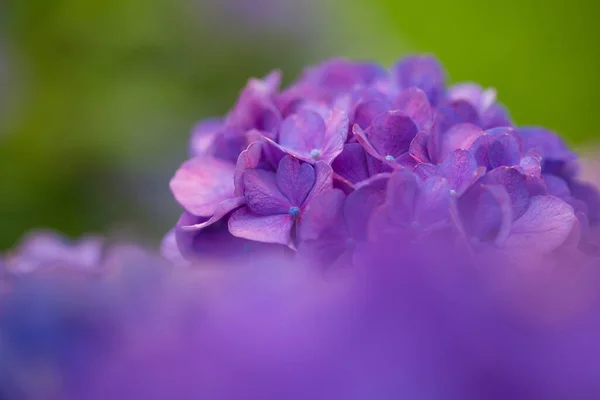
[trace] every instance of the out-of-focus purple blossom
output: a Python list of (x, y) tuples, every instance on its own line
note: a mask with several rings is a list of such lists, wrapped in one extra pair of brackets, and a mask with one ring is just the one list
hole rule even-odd
[[(327, 271), (288, 259), (264, 257), (197, 268), (174, 270), (163, 278), (163, 290), (144, 293), (139, 299), (154, 311), (146, 317), (110, 308), (117, 324), (113, 326), (115, 340), (101, 351), (84, 353), (88, 365), (66, 382), (61, 399), (222, 399), (329, 399), (333, 398), (378, 399), (416, 398), (421, 399), (594, 398), (600, 395), (598, 376), (600, 281), (598, 260), (576, 257), (555, 257), (533, 263), (510, 260), (499, 253), (489, 253), (475, 259), (442, 239), (430, 237), (417, 243), (382, 240), (366, 250), (366, 256), (352, 262), (354, 267)], [(88, 314), (89, 322), (103, 321), (97, 308)], [(89, 304), (87, 297), (80, 297), (80, 304)], [(122, 302), (119, 307), (128, 308), (129, 302)]]
[[(224, 119), (203, 121), (195, 130), (191, 144), (193, 158), (182, 165), (171, 182), (171, 188), (176, 199), (196, 221), (179, 229), (201, 236), (198, 232), (222, 220), (226, 222), (232, 235), (260, 242), (283, 244), (295, 248), (320, 250), (329, 240), (337, 243), (326, 258), (333, 260), (345, 253), (348, 226), (369, 226), (363, 241), (370, 242), (396, 231), (399, 240), (412, 240), (430, 232), (442, 231), (470, 252), (491, 251), (522, 253), (525, 247), (533, 254), (546, 254), (576, 248), (586, 253), (594, 253), (600, 228), (600, 196), (597, 190), (580, 179), (577, 157), (555, 133), (539, 128), (514, 126), (504, 106), (497, 102), (495, 89), (484, 89), (473, 83), (462, 83), (446, 88), (446, 72), (433, 56), (420, 55), (403, 58), (388, 71), (376, 64), (339, 59), (329, 60), (306, 70), (298, 81), (279, 91), (280, 76), (275, 71), (262, 80), (251, 79), (232, 110)], [(351, 213), (343, 211), (349, 199), (356, 197), (380, 174), (392, 174), (382, 205)], [(313, 196), (308, 194), (315, 178), (326, 169), (334, 181), (318, 188), (318, 193), (338, 188), (341, 192), (320, 195), (313, 208), (322, 218), (322, 227), (308, 212), (310, 245), (303, 242), (302, 225)], [(175, 236), (179, 248), (190, 248)]]
[(105, 244), (101, 238), (85, 238), (72, 243), (56, 234), (45, 232), (28, 234), (14, 251), (0, 259), (2, 266), (0, 280), (0, 397), (10, 399), (59, 399), (64, 388), (75, 383), (85, 374), (91, 360), (100, 362), (103, 353), (116, 346), (119, 322), (134, 315), (148, 315), (147, 298), (159, 290), (164, 275), (169, 269), (168, 264), (159, 257), (138, 246), (129, 244)]
[(31, 273), (56, 267), (67, 267), (79, 270), (92, 272), (100, 263), (104, 245), (103, 240), (98, 237), (84, 238), (74, 242), (52, 232), (34, 232), (27, 235), (21, 242), (14, 252), (3, 257), (6, 271), (15, 275)]

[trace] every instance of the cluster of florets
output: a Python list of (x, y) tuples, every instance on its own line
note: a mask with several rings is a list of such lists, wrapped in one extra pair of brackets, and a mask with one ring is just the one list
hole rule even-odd
[(190, 145), (191, 158), (182, 165), (171, 181), (171, 191), (185, 212), (168, 238), (184, 258), (239, 255), (252, 251), (270, 251), (284, 246), (326, 264), (354, 258), (364, 245), (386, 239), (413, 241), (442, 235), (473, 254), (488, 249), (543, 256), (563, 248), (586, 253), (596, 252), (599, 244), (600, 197), (594, 188), (578, 180), (577, 158), (555, 133), (539, 127), (516, 127), (503, 106), (496, 101), (496, 92), (468, 82), (447, 87), (443, 69), (432, 56), (413, 56), (402, 59), (388, 71), (376, 64), (334, 59), (307, 70), (297, 82), (280, 91), (280, 74), (274, 71), (262, 80), (251, 79), (227, 117), (202, 121), (194, 129)]

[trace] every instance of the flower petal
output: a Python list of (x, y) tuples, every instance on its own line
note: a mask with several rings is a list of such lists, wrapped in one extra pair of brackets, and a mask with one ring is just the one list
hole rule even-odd
[(177, 243), (175, 229), (171, 229), (165, 236), (161, 242), (160, 250), (161, 256), (171, 263), (176, 266), (186, 266), (190, 263), (182, 254)]
[(491, 185), (477, 184), (473, 186), (459, 199), (457, 204), (462, 223), (467, 233), (470, 237), (479, 241), (500, 243), (505, 240), (508, 236), (513, 218), (510, 198), (505, 188), (499, 185)]
[(223, 120), (216, 118), (210, 118), (199, 122), (193, 129), (191, 135), (189, 147), (190, 151), (192, 157), (208, 154), (209, 150), (210, 150), (217, 132), (223, 127)]
[(276, 182), (277, 186), (283, 195), (287, 197), (291, 205), (300, 206), (305, 200), (315, 183), (315, 171), (311, 165), (307, 163), (303, 163), (292, 157), (287, 155), (279, 162), (279, 167), (276, 173)]
[[(342, 211), (342, 206), (346, 197), (342, 191), (337, 189), (333, 189), (322, 193), (316, 196), (307, 206), (303, 215), (299, 230), (299, 234), (301, 241), (322, 239), (322, 234), (325, 230), (330, 236), (340, 237), (347, 236), (347, 232), (346, 223)], [(338, 233), (331, 235), (332, 232)]]
[(246, 197), (248, 207), (255, 213), (261, 215), (287, 214), (289, 209), (292, 205), (286, 197), (281, 192), (276, 183), (276, 174), (270, 171), (256, 170), (246, 170), (243, 176), (244, 188), (244, 196)]
[(371, 123), (375, 117), (389, 110), (389, 101), (385, 98), (381, 98), (381, 95), (374, 98), (368, 98), (359, 100), (353, 111), (353, 123), (358, 124), (362, 129), (366, 129)]
[(390, 174), (379, 174), (360, 184), (346, 199), (343, 205), (343, 212), (349, 235), (353, 240), (365, 241), (367, 237), (367, 229), (369, 220), (374, 209), (385, 202), (387, 184)]
[(183, 230), (190, 231), (203, 229), (215, 223), (235, 209), (240, 207), (246, 203), (246, 197), (240, 196), (242, 197), (237, 197), (223, 201), (216, 209), (214, 214), (208, 220), (198, 223), (191, 225), (182, 225), (181, 228)]
[(322, 149), (322, 153), (319, 159), (330, 164), (343, 150), (347, 138), (349, 126), (349, 120), (347, 114), (343, 111), (339, 109), (333, 109), (325, 121), (326, 127), (324, 142)]
[(332, 166), (335, 173), (352, 183), (355, 184), (368, 178), (369, 176), (366, 154), (364, 148), (358, 143), (349, 143), (344, 145), (344, 149), (340, 155), (333, 161)]
[(369, 140), (364, 130), (356, 123), (353, 127), (353, 134), (357, 141), (364, 149), (369, 155), (378, 159), (383, 158), (378, 152), (373, 146)]
[(407, 226), (414, 220), (414, 215), (417, 198), (419, 191), (419, 185), (414, 173), (404, 170), (398, 170), (392, 174), (388, 182), (386, 199), (385, 204), (391, 222), (396, 225)]
[(531, 203), (527, 211), (518, 219), (513, 224), (509, 238), (505, 242), (506, 246), (515, 249), (521, 249), (529, 252), (548, 253), (556, 249), (568, 239), (577, 220), (572, 207), (563, 201), (553, 196), (536, 196), (531, 199)]
[(370, 143), (380, 156), (384, 157), (391, 156), (395, 159), (404, 153), (408, 152), (411, 142), (418, 132), (417, 127), (410, 117), (400, 111), (389, 111), (376, 117), (365, 133)]
[(444, 161), (440, 166), (440, 175), (447, 178), (450, 183), (451, 188), (455, 191), (457, 195), (460, 195), (466, 191), (470, 185), (472, 185), (478, 177), (482, 175), (485, 171), (479, 168), (475, 159), (470, 152), (463, 150), (456, 150), (448, 155)]
[(523, 143), (523, 151), (534, 150), (538, 150), (543, 158), (549, 160), (565, 162), (575, 160), (577, 156), (574, 152), (570, 151), (568, 147), (562, 139), (555, 133), (546, 129), (538, 127), (519, 127), (518, 131)]
[(333, 171), (330, 165), (322, 161), (318, 161), (314, 166), (315, 174), (315, 182), (311, 190), (306, 198), (304, 202), (305, 205), (309, 203), (314, 197), (321, 193), (333, 189)]
[(394, 110), (400, 110), (410, 117), (416, 125), (419, 131), (429, 132), (431, 130), (434, 120), (434, 112), (428, 100), (427, 96), (421, 89), (414, 87), (410, 87), (400, 92), (394, 100), (392, 106)]
[(307, 78), (316, 85), (332, 91), (347, 91), (357, 85), (369, 85), (380, 79), (387, 78), (387, 71), (380, 66), (374, 63), (352, 61), (341, 58), (337, 58), (329, 60), (314, 68), (308, 71)]
[(281, 75), (278, 71), (274, 71), (262, 80), (258, 79), (250, 79), (241, 94), (236, 104), (230, 113), (227, 118), (227, 124), (244, 130), (257, 129), (265, 133), (270, 137), (274, 137), (281, 123), (281, 115), (274, 102), (274, 96), (278, 89)]
[(242, 196), (244, 192), (243, 175), (246, 170), (255, 169), (260, 165), (263, 152), (263, 142), (254, 142), (249, 145), (247, 149), (241, 152), (238, 158), (235, 168), (234, 176), (235, 194), (238, 196)]
[(420, 229), (426, 230), (431, 227), (436, 226), (448, 220), (450, 215), (450, 201), (451, 197), (450, 190), (450, 186), (446, 178), (440, 177), (431, 177), (420, 187), (415, 206), (415, 220), (419, 225)]
[(431, 134), (426, 132), (419, 132), (411, 142), (409, 149), (409, 154), (417, 161), (421, 163), (429, 163), (433, 161), (430, 156), (428, 149), (429, 142), (431, 139)]
[(500, 185), (505, 188), (511, 200), (511, 204), (513, 212), (513, 218), (516, 219), (522, 215), (529, 206), (529, 191), (525, 177), (515, 168), (511, 167), (501, 167), (493, 170), (486, 174), (481, 181), (481, 183), (492, 185)]
[(313, 111), (302, 109), (299, 113), (291, 115), (283, 121), (279, 134), (279, 143), (283, 149), (288, 149), (306, 158), (311, 158), (311, 150), (317, 150), (322, 151), (325, 141), (326, 126), (322, 116)]
[(520, 152), (520, 144), (515, 135), (507, 132), (497, 135), (488, 130), (485, 135), (479, 137), (473, 144), (470, 149), (480, 165), (492, 169), (503, 166), (515, 166), (520, 164), (521, 155)]
[(456, 150), (466, 150), (470, 148), (476, 140), (484, 134), (483, 130), (475, 125), (467, 123), (455, 125), (441, 135), (439, 153), (440, 161), (444, 160), (451, 153)]
[(291, 245), (291, 230), (295, 221), (288, 214), (282, 215), (258, 215), (245, 207), (234, 212), (229, 219), (228, 225), (230, 233), (237, 237), (267, 243), (274, 243), (286, 245)]
[(406, 57), (399, 61), (392, 69), (392, 73), (400, 89), (412, 87), (416, 87), (424, 91), (432, 105), (436, 105), (440, 101), (445, 89), (445, 72), (435, 57), (427, 55), (422, 56), (412, 56)]
[(186, 162), (179, 168), (170, 182), (170, 188), (175, 198), (186, 210), (195, 215), (202, 216), (210, 216), (214, 214), (216, 209), (221, 202), (234, 196), (234, 184), (233, 180), (235, 168), (233, 164), (211, 157), (201, 157), (196, 157)]

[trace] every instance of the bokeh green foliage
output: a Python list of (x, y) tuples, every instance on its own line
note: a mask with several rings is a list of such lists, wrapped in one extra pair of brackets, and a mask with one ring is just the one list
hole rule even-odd
[(168, 178), (186, 154), (185, 146), (191, 126), (200, 118), (224, 114), (249, 76), (260, 76), (274, 68), (282, 69), (288, 82), (307, 64), (332, 55), (374, 59), (389, 65), (405, 52), (434, 52), (445, 65), (453, 81), (472, 80), (498, 89), (500, 100), (505, 103), (518, 123), (544, 125), (559, 132), (576, 145), (595, 138), (600, 133), (595, 123), (595, 96), (600, 86), (597, 72), (600, 68), (598, 9), (597, 2), (581, 0), (551, 4), (540, 0), (527, 1), (477, 2), (473, 0), (414, 2), (375, 0), (314, 2), (312, 16), (301, 21), (305, 35), (260, 27), (255, 30), (231, 20), (215, 21), (202, 13), (201, 0), (5, 0), (0, 6), (0, 34), (6, 43), (10, 77), (9, 85), (0, 91), (10, 106), (0, 125), (0, 249), (12, 246), (21, 234), (35, 226), (51, 227), (75, 236), (88, 231), (105, 232), (123, 231), (156, 241), (174, 221), (179, 211), (167, 192)]
[[(477, 1), (473, 0), (443, 1), (416, 1), (374, 0), (366, 6), (368, 18), (362, 18), (361, 31), (369, 35), (370, 46), (362, 54), (367, 57), (374, 57), (390, 64), (396, 57), (396, 43), (403, 38), (411, 50), (431, 52), (440, 58), (449, 72), (453, 82), (469, 80), (497, 88), (500, 100), (508, 106), (516, 122), (520, 124), (541, 125), (557, 131), (572, 143), (577, 144), (600, 137), (600, 129), (596, 123), (597, 95), (600, 85), (600, 27), (597, 21), (600, 14), (600, 2), (593, 0), (554, 1), (530, 0)], [(358, 21), (366, 13), (365, 9), (356, 8), (352, 19)]]

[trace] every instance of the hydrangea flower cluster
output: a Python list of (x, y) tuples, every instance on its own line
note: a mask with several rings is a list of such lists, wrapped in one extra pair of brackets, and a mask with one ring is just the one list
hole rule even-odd
[(64, 390), (86, 376), (91, 364), (96, 363), (115, 347), (126, 328), (126, 323), (134, 314), (137, 320), (140, 316), (155, 311), (147, 308), (147, 298), (157, 294), (170, 268), (165, 261), (137, 245), (121, 243), (108, 244), (100, 237), (86, 237), (74, 242), (52, 232), (32, 232), (25, 237), (15, 251), (0, 257), (0, 399), (64, 399)]
[(251, 79), (226, 117), (201, 121), (192, 132), (189, 158), (175, 174), (170, 184), (174, 197), (186, 211), (169, 237), (188, 261), (220, 251), (229, 254), (287, 248), (326, 264), (357, 257), (365, 244), (391, 237), (411, 241), (442, 234), (472, 254), (487, 250), (542, 256), (562, 249), (596, 254), (600, 241), (600, 196), (594, 187), (578, 180), (578, 158), (555, 133), (542, 128), (515, 126), (504, 106), (496, 100), (496, 92), (469, 82), (446, 87), (446, 74), (435, 58), (426, 55), (403, 58), (388, 71), (376, 64), (335, 58), (305, 71), (301, 78), (286, 89), (280, 90), (280, 73), (274, 72), (262, 79)]
[(470, 83), (446, 87), (444, 70), (431, 56), (412, 56), (398, 62), (389, 72), (374, 64), (335, 59), (308, 70), (296, 83), (280, 91), (278, 72), (250, 81), (226, 118), (201, 121), (195, 128), (190, 142), (190, 156), (171, 180), (171, 191), (185, 210), (175, 227), (165, 236), (161, 249), (170, 264), (137, 246), (107, 243), (103, 238), (89, 237), (73, 242), (51, 233), (32, 233), (11, 253), (0, 257), (0, 398), (119, 399), (291, 399), (350, 398), (363, 399), (600, 398), (600, 348), (597, 338), (600, 333), (600, 197), (596, 188), (581, 181), (577, 157), (553, 132), (540, 128), (515, 126), (493, 92)]

